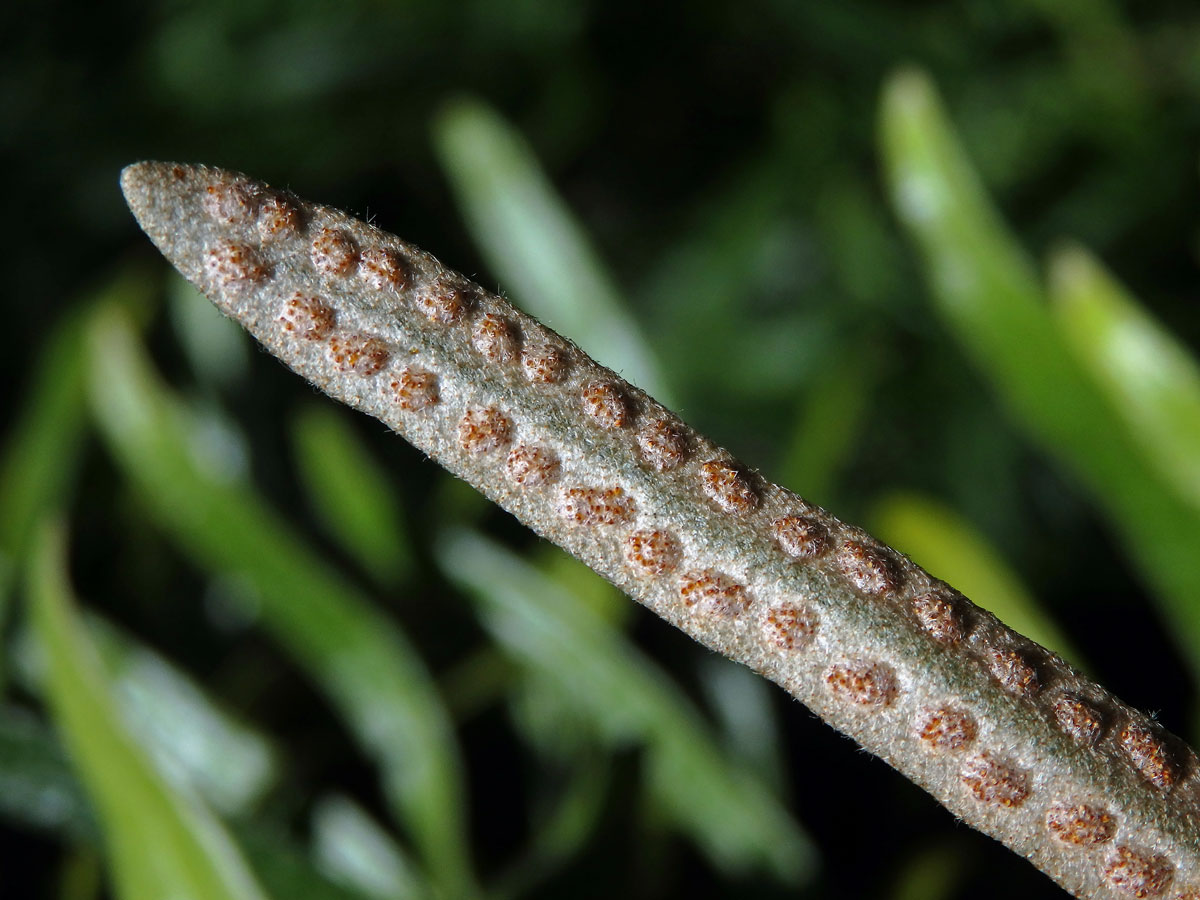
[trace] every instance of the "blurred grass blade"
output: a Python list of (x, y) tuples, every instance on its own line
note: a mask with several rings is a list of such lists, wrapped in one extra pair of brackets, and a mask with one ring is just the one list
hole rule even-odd
[(311, 826), (315, 860), (323, 873), (333, 881), (353, 889), (362, 896), (382, 900), (417, 900), (428, 896), (411, 862), (385, 831), (357, 804), (343, 796), (335, 795), (320, 799), (313, 811)]
[(114, 304), (138, 313), (148, 305), (154, 280), (142, 268), (129, 266), (117, 273), (110, 282), (70, 309), (55, 326), (43, 343), (35, 367), (19, 395), (24, 398), (20, 415), (8, 431), (0, 464), (0, 606), (3, 602), (4, 568), (15, 578), (16, 569), (25, 558), (35, 525), (46, 515), (60, 507), (73, 473), (86, 422), (86, 402), (84, 333), (88, 311), (98, 304)]
[(124, 716), (148, 752), (175, 783), (186, 784), (223, 815), (248, 815), (278, 778), (278, 762), (273, 748), (261, 734), (223, 709), (192, 678), (163, 657), (99, 617), (88, 617), (87, 625), (111, 679), (114, 694)]
[(347, 421), (344, 412), (328, 404), (308, 406), (296, 416), (293, 431), (293, 442), (300, 478), (321, 521), (345, 552), (356, 559), (381, 584), (393, 585), (399, 583), (411, 572), (412, 562), (407, 535), (397, 514), (395, 493), (378, 464), (362, 444)]
[(883, 96), (881, 136), (895, 210), (923, 251), (937, 310), (1031, 435), (1068, 465), (1090, 490), (1130, 558), (1164, 602), (1174, 621), (1172, 630), (1195, 671), (1200, 672), (1200, 555), (1194, 551), (1200, 538), (1200, 510), (1180, 498), (1149, 468), (1097, 386), (1076, 362), (1062, 338), (1034, 270), (989, 203), (950, 126), (927, 77), (908, 70), (892, 78)]
[(837, 506), (837, 487), (840, 468), (848, 464), (870, 412), (873, 392), (879, 380), (881, 364), (875, 347), (868, 352), (845, 345), (827, 365), (819, 368), (805, 390), (779, 470), (781, 483), (792, 486), (811, 502), (830, 507)]
[(0, 467), (0, 564), (14, 579), (19, 561), (25, 558), (35, 523), (49, 510), (55, 508), (65, 493), (74, 469), (85, 421), (83, 330), (83, 309), (76, 309), (68, 313), (45, 342), (28, 386), (23, 392), (24, 407), (8, 434)]
[[(63, 507), (74, 478), (86, 430), (84, 329), (87, 309), (94, 303), (116, 303), (130, 309), (142, 309), (148, 301), (152, 282), (140, 268), (128, 267), (93, 295), (67, 312), (44, 341), (34, 369), (21, 394), (23, 401), (21, 411), (8, 433), (0, 457), (0, 632), (4, 628), (13, 584), (26, 556), (35, 524), (50, 512)], [(0, 665), (0, 687), (8, 674)]]
[(74, 610), (67, 581), (64, 539), (61, 532), (47, 526), (39, 535), (30, 570), (31, 622), (47, 657), (49, 700), (69, 751), (104, 826), (116, 895), (125, 900), (261, 900), (265, 897), (229, 836), (198, 802), (168, 783), (158, 772), (148, 755), (134, 742), (121, 721), (101, 663)]
[(264, 824), (248, 823), (236, 830), (236, 835), (259, 875), (261, 882), (273, 897), (301, 900), (366, 900), (364, 895), (329, 880), (310, 857), (308, 849), (286, 833), (279, 823)]
[(1147, 459), (1182, 495), (1200, 509), (1200, 365), (1188, 349), (1155, 320), (1104, 269), (1102, 264), (1081, 247), (1068, 247), (1051, 258), (1051, 285), (1058, 321), (1076, 355), (1108, 397)]
[(100, 311), (90, 327), (90, 394), (97, 425), (126, 476), (137, 486), (147, 508), (201, 564), (253, 589), (262, 623), (323, 690), (381, 771), (385, 793), (419, 845), (430, 874), (447, 896), (470, 897), (476, 892), (468, 855), (457, 747), (445, 709), (418, 654), (399, 629), (308, 548), (246, 485), (233, 485), (216, 478), (196, 462), (184, 430), (181, 406), (157, 379), (126, 324), (114, 310)]
[(769, 793), (760, 779), (720, 752), (693, 707), (648, 660), (643, 657), (607, 623), (518, 558), (478, 535), (459, 531), (447, 533), (434, 547), (445, 575), (478, 599), (484, 626), (517, 661), (558, 688), (605, 743), (616, 746), (638, 741), (647, 747), (652, 787), (677, 825), (700, 844), (716, 864), (732, 871), (756, 866), (765, 868), (781, 879), (794, 883), (804, 880), (815, 864), (812, 848), (791, 817)]
[(252, 343), (244, 330), (225, 316), (193, 285), (179, 273), (171, 271), (167, 295), (167, 309), (176, 338), (199, 382), (214, 389), (228, 389), (236, 386), (239, 379), (244, 378), (249, 366)]
[(608, 803), (612, 786), (611, 759), (607, 752), (592, 747), (591, 753), (583, 752), (572, 763), (566, 784), (560, 788), (551, 808), (545, 811), (532, 822), (532, 834), (527, 847), (497, 879), (492, 891), (493, 900), (503, 900), (534, 895), (536, 887), (546, 882), (575, 859), (600, 825)]
[[(572, 862), (600, 827), (612, 789), (613, 749), (596, 740), (594, 725), (590, 726), (587, 713), (579, 710), (572, 697), (567, 696), (558, 684), (516, 661), (510, 661), (514, 674), (505, 687), (510, 721), (532, 754), (541, 777), (529, 815), (530, 835), (525, 845), (492, 883), (492, 900), (507, 900), (536, 894), (536, 888)], [(492, 645), (496, 653), (504, 650)]]
[(906, 854), (899, 871), (894, 878), (886, 900), (947, 900), (955, 896), (962, 896), (961, 886), (969, 872), (969, 862), (962, 852), (947, 841)]
[[(90, 613), (84, 617), (88, 638), (95, 645), (110, 680), (121, 715), (139, 741), (173, 783), (187, 786), (223, 816), (247, 815), (278, 778), (278, 762), (273, 748), (263, 736), (220, 707), (194, 680), (175, 665), (101, 617)], [(17, 642), (13, 659), (19, 679), (32, 694), (45, 694), (48, 662), (27, 630)]]
[(1088, 669), (1083, 656), (1051, 618), (1045, 614), (1031, 593), (995, 550), (970, 522), (931, 498), (909, 493), (893, 493), (878, 503), (869, 519), (873, 532), (886, 542), (912, 557), (914, 561), (935, 576), (952, 584), (978, 605), (990, 611), (1011, 627), (1057, 653), (1082, 670)]
[[(883, 101), (882, 138), (895, 209), (922, 249), (938, 310), (1017, 414), (1056, 450), (1073, 454), (1105, 452), (1087, 442), (1089, 434), (1109, 417), (1097, 393), (1090, 388), (1058, 339), (1035, 270), (989, 203), (954, 134), (926, 76), (911, 71), (899, 74), (887, 85)], [(1096, 465), (1107, 463), (1107, 456), (1101, 456)]]
[(698, 668), (705, 705), (718, 728), (720, 745), (742, 765), (753, 770), (770, 790), (780, 793), (786, 784), (788, 767), (781, 753), (782, 743), (772, 684), (746, 666), (729, 666), (721, 656), (714, 654), (703, 658)]
[[(85, 424), (84, 354), (83, 350), (84, 312), (82, 307), (69, 311), (45, 342), (23, 395), (24, 401), (20, 414), (7, 435), (0, 463), (0, 630), (6, 620), (10, 594), (22, 560), (26, 557), (34, 526), (46, 513), (61, 506), (75, 472)], [(123, 280), (109, 290), (109, 294), (119, 294), (131, 287)], [(0, 684), (7, 676), (0, 668)]]
[[(82, 847), (99, 846), (101, 832), (93, 817), (93, 812), (65, 757), (60, 741), (26, 710), (0, 706), (0, 819), (45, 832)], [(332, 886), (317, 871), (299, 846), (271, 826), (244, 825), (233, 829), (239, 845), (269, 896), (302, 898), (306, 900), (362, 900), (360, 895)], [(75, 894), (61, 893), (61, 897), (96, 897), (97, 891)]]
[(463, 99), (445, 107), (436, 122), (434, 145), (476, 242), (504, 287), (510, 289), (521, 307), (578, 344), (593, 357), (670, 406), (670, 396), (652, 350), (622, 302), (612, 280), (577, 222), (553, 189), (524, 139), (492, 108), (477, 100)]

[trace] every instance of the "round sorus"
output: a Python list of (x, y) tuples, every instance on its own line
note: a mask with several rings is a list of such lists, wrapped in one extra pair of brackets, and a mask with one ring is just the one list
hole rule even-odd
[(208, 185), (202, 196), (202, 205), (206, 213), (217, 222), (228, 225), (249, 223), (257, 213), (263, 189), (261, 185), (243, 179), (229, 179)]
[(547, 342), (536, 342), (524, 346), (521, 355), (522, 369), (528, 381), (535, 383), (556, 383), (562, 379), (566, 371), (566, 354), (561, 348)]
[(828, 546), (829, 536), (827, 528), (812, 517), (797, 515), (788, 515), (774, 520), (771, 524), (773, 534), (781, 549), (790, 556), (797, 559), (808, 559), (821, 555)]
[(627, 402), (619, 389), (612, 385), (604, 382), (591, 382), (583, 387), (581, 394), (584, 411), (594, 423), (605, 429), (613, 430), (618, 429), (627, 424), (630, 414)]
[(749, 608), (751, 600), (745, 586), (726, 574), (712, 570), (692, 571), (682, 576), (679, 589), (680, 598), (687, 607), (706, 613), (713, 613), (721, 617), (736, 616)]
[(711, 460), (700, 467), (701, 482), (705, 494), (725, 512), (733, 514), (744, 514), (756, 508), (760, 502), (758, 496), (746, 475), (738, 467), (722, 460)]
[(865, 593), (876, 595), (882, 595), (892, 592), (898, 587), (899, 577), (892, 562), (882, 551), (858, 541), (851, 540), (843, 543), (837, 553), (837, 563), (843, 574), (855, 588)]
[(1105, 862), (1104, 877), (1113, 887), (1135, 898), (1159, 897), (1163, 895), (1174, 876), (1174, 867), (1166, 857), (1126, 845), (1118, 845)]
[(643, 459), (650, 467), (660, 472), (670, 471), (676, 468), (686, 460), (688, 453), (688, 443), (683, 429), (669, 419), (659, 418), (646, 424), (637, 434), (637, 443)]
[(269, 269), (254, 248), (245, 244), (230, 242), (222, 242), (206, 250), (204, 262), (205, 272), (221, 288), (239, 287), (244, 284), (262, 281), (269, 275)]
[(342, 335), (335, 335), (330, 338), (328, 348), (330, 358), (339, 371), (350, 372), (364, 376), (370, 376), (378, 373), (387, 363), (391, 355), (390, 349), (385, 341), (378, 337), (362, 333), (351, 333)]
[(1110, 841), (1116, 835), (1117, 825), (1113, 817), (1104, 809), (1086, 804), (1055, 804), (1048, 809), (1046, 815), (1046, 824), (1051, 836), (1063, 843), (1081, 846), (1092, 846)]
[(363, 250), (359, 256), (359, 275), (363, 282), (376, 290), (402, 291), (409, 285), (411, 276), (407, 262), (397, 250), (389, 247), (370, 247)]
[(624, 557), (631, 567), (641, 574), (649, 576), (657, 575), (673, 570), (677, 564), (681, 553), (681, 547), (677, 538), (669, 531), (659, 529), (635, 531), (626, 538), (623, 544)]
[(790, 652), (805, 648), (813, 642), (818, 629), (818, 619), (816, 613), (807, 606), (796, 602), (783, 602), (767, 608), (763, 613), (761, 630), (763, 638), (768, 645), (786, 652)]
[(1082, 699), (1071, 695), (1063, 695), (1054, 699), (1051, 705), (1051, 709), (1059, 725), (1068, 735), (1081, 744), (1090, 746), (1095, 744), (1104, 731), (1104, 721), (1101, 713), (1093, 705)]
[(347, 276), (354, 270), (358, 260), (358, 248), (353, 238), (343, 229), (323, 227), (314, 235), (311, 245), (310, 254), (313, 265), (319, 274), (325, 276)]
[(420, 411), (438, 403), (440, 399), (437, 376), (433, 372), (412, 366), (404, 368), (390, 384), (395, 393), (400, 409), (411, 412)]
[(428, 320), (439, 324), (453, 324), (465, 316), (474, 302), (475, 294), (472, 288), (448, 277), (443, 277), (436, 280), (432, 286), (417, 293), (414, 299), (417, 307)]
[(966, 711), (951, 705), (924, 708), (918, 713), (914, 726), (915, 733), (930, 749), (954, 751), (960, 750), (973, 743), (977, 735), (977, 727), (974, 717)]
[(962, 639), (965, 631), (960, 610), (962, 602), (956, 594), (945, 592), (926, 592), (912, 599), (911, 608), (922, 628), (937, 641), (949, 644), (956, 643)]
[(1007, 648), (992, 648), (986, 655), (987, 666), (996, 680), (1008, 693), (1028, 698), (1034, 696), (1039, 689), (1040, 685), (1037, 669), (1028, 661), (1023, 653), (1015, 649)]
[(871, 661), (856, 661), (833, 665), (826, 671), (825, 681), (835, 695), (860, 706), (881, 707), (890, 705), (899, 693), (899, 686), (894, 669), (887, 664)]
[(1031, 794), (1030, 778), (1026, 771), (1013, 763), (995, 757), (987, 751), (966, 761), (960, 771), (960, 780), (979, 801), (1008, 808), (1019, 807)]
[(492, 451), (507, 445), (511, 440), (513, 425), (509, 417), (492, 407), (468, 409), (460, 420), (458, 426), (458, 440), (461, 447), (468, 452), (477, 455)]
[(1142, 776), (1157, 787), (1165, 790), (1171, 788), (1179, 778), (1179, 769), (1166, 744), (1149, 726), (1134, 722), (1128, 722), (1121, 730), (1118, 736), (1119, 744), (1129, 760)]
[(518, 339), (512, 324), (504, 317), (494, 313), (487, 313), (477, 321), (473, 330), (472, 342), (477, 351), (484, 357), (493, 363), (506, 364), (514, 360), (518, 352)]
[(260, 238), (266, 241), (293, 237), (299, 235), (303, 226), (303, 216), (298, 206), (284, 196), (271, 191), (261, 202), (257, 222), (257, 228)]
[(284, 331), (306, 340), (323, 340), (331, 334), (336, 323), (336, 313), (328, 304), (318, 297), (296, 292), (284, 302), (278, 319)]
[(558, 512), (563, 518), (574, 525), (585, 526), (608, 526), (626, 523), (632, 519), (636, 511), (633, 499), (622, 487), (616, 486), (610, 488), (578, 487), (564, 489), (559, 497)]
[(520, 444), (511, 450), (506, 461), (506, 469), (508, 477), (514, 484), (531, 487), (553, 483), (559, 479), (561, 472), (561, 464), (558, 453), (551, 448), (538, 445)]

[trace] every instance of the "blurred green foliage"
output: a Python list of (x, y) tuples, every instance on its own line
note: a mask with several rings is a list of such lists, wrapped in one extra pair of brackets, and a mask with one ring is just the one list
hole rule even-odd
[[(144, 880), (251, 871), (269, 897), (637, 896), (1050, 897), (1061, 893), (1006, 850), (960, 829), (925, 797), (780, 695), (745, 681), (539, 544), (376, 425), (319, 399), (171, 274), (136, 229), (115, 187), (120, 166), (147, 157), (226, 165), (370, 216), (558, 326), (605, 362), (666, 396), (687, 419), (788, 487), (872, 528), (1054, 646), (1177, 732), (1193, 731), (1200, 646), (1197, 473), (1197, 154), (1200, 144), (1200, 16), (1186, 4), (1035, 0), (651, 5), (592, 1), (243, 3), (12, 3), (0, 18), (0, 148), (8, 182), (4, 424), (0, 471), (0, 891), (67, 899), (134, 896)], [(157, 869), (127, 849), (130, 833), (173, 842)], [(59, 516), (70, 556), (34, 539), (45, 516)], [(195, 852), (220, 832), (221, 854)], [(70, 583), (89, 615), (72, 614)]]
[(152, 900), (164, 897), (210, 898), (214, 900), (264, 900), (251, 872), (220, 826), (182, 790), (170, 786), (124, 728), (97, 655), (84, 634), (65, 579), (65, 540), (60, 527), (41, 523), (29, 563), (30, 624), (46, 657), (44, 689), (67, 747), (98, 815), (103, 829), (116, 895), (129, 900)]

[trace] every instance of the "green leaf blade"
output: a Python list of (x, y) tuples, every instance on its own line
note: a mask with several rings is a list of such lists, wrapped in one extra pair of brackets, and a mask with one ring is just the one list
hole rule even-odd
[(394, 584), (403, 580), (413, 569), (409, 541), (396, 510), (396, 498), (384, 474), (346, 422), (343, 413), (326, 406), (310, 406), (300, 412), (294, 422), (293, 443), (302, 481), (321, 520), (341, 546), (382, 584)]
[(885, 89), (881, 110), (881, 139), (889, 185), (897, 212), (924, 255), (936, 309), (1029, 435), (1053, 454), (1082, 482), (1106, 517), (1121, 546), (1171, 615), (1179, 646), (1196, 672), (1200, 672), (1200, 557), (1194, 550), (1200, 535), (1200, 510), (1184, 500), (1148, 465), (1105, 397), (1068, 349), (1031, 265), (989, 202), (926, 76), (907, 70), (895, 76)]
[(417, 652), (393, 621), (385, 617), (299, 539), (249, 487), (221, 482), (196, 463), (189, 445), (180, 402), (159, 381), (126, 324), (110, 310), (99, 312), (90, 329), (90, 395), (95, 420), (115, 459), (136, 487), (151, 513), (200, 564), (252, 589), (261, 623), (322, 689), (381, 772), (385, 794), (421, 848), (429, 874), (447, 896), (470, 897), (477, 892), (468, 853), (457, 747), (447, 713)]
[(1200, 509), (1200, 362), (1105, 271), (1101, 263), (1080, 247), (1067, 247), (1053, 257), (1050, 265), (1052, 294), (1058, 322), (1075, 355), (1103, 391), (1150, 464), (1189, 501)]
[(479, 601), (482, 620), (495, 639), (522, 665), (557, 685), (605, 743), (615, 746), (642, 742), (648, 750), (652, 791), (681, 829), (693, 837), (718, 865), (734, 871), (760, 866), (792, 885), (805, 881), (815, 866), (814, 851), (807, 837), (760, 780), (721, 753), (691, 704), (674, 689), (662, 672), (627, 643), (613, 627), (524, 562), (478, 535), (458, 531), (445, 536), (437, 551), (444, 573)]
[(555, 192), (523, 138), (490, 107), (478, 100), (461, 100), (446, 107), (435, 124), (435, 149), (456, 193), (474, 239), (497, 274), (530, 312), (564, 335), (577, 341), (589, 354), (669, 405), (670, 399), (654, 353), (622, 301), (612, 279), (564, 202)]
[(66, 578), (63, 539), (60, 534), (50, 529), (42, 531), (30, 572), (32, 625), (49, 661), (48, 685), (51, 704), (73, 759), (103, 822), (118, 896), (125, 900), (161, 900), (164, 896), (185, 900), (266, 900), (231, 838), (198, 802), (168, 783), (123, 725), (97, 653), (89, 641), (74, 609)]

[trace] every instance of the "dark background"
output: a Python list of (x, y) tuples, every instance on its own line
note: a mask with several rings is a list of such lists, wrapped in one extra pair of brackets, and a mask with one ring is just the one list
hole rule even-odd
[[(0, 20), (0, 165), (6, 177), (4, 327), (0, 330), (1, 422), (15, 422), (40, 345), (64, 314), (131, 263), (167, 285), (164, 265), (135, 226), (116, 188), (121, 166), (145, 158), (225, 165), (366, 216), (492, 287), (502, 287), (470, 236), (434, 147), (431, 132), (444, 105), (466, 95), (488, 102), (520, 132), (612, 271), (633, 316), (652, 339), (684, 417), (769, 475), (808, 495), (787, 461), (802, 410), (838, 365), (865, 371), (864, 406), (813, 499), (866, 526), (880, 495), (903, 487), (951, 506), (996, 547), (1115, 692), (1187, 735), (1195, 687), (1158, 616), (1127, 614), (1154, 607), (1070, 474), (1033, 447), (933, 314), (918, 261), (894, 220), (882, 182), (876, 127), (881, 87), (900, 65), (919, 65), (935, 80), (974, 163), (1015, 233), (1036, 258), (1065, 235), (1087, 244), (1188, 346), (1198, 345), (1196, 188), (1200, 121), (1200, 15), (1192, 4), (977, 0), (963, 3), (783, 2), (648, 4), (619, 2), (268, 2), (7, 3)], [(725, 872), (647, 811), (636, 747), (615, 754), (610, 794), (584, 846), (527, 896), (1053, 897), (1062, 893), (1009, 851), (963, 827), (915, 788), (774, 691), (788, 807), (816, 842), (822, 862), (805, 887), (781, 886), (759, 872)], [(134, 505), (100, 444), (87, 437), (67, 505), (74, 542), (72, 574), (85, 601), (153, 646), (288, 748), (282, 782), (257, 814), (302, 840), (305, 808), (317, 790), (336, 785), (378, 810), (374, 780), (339, 724), (264, 637), (213, 628), (202, 603), (212, 575), (187, 560)], [(537, 560), (545, 551), (501, 513), (471, 507), (421, 455), (353, 416), (346, 419), (394, 479), (418, 563), (405, 592), (445, 603), (403, 622), (440, 677), (485, 637), (429, 561), (430, 522), (453, 521), (459, 502), (467, 519)], [(236, 384), (204, 385), (190, 368), (162, 304), (150, 313), (147, 346), (173, 386), (211, 395), (247, 435), (255, 484), (308, 535), (322, 528), (295, 489), (286, 419), (313, 394), (266, 355), (254, 352)], [(504, 868), (522, 841), (539, 765), (497, 699), (460, 728), (469, 770), (474, 853), (484, 878)], [(68, 886), (81, 841), (69, 830), (40, 827), (9, 808), (0, 829), (0, 878), (39, 897), (92, 895)], [(639, 610), (629, 618), (630, 636), (704, 707), (707, 660), (689, 641)], [(5, 703), (41, 716), (35, 690), (9, 684)], [(19, 610), (4, 626), (10, 649), (21, 635)]]

